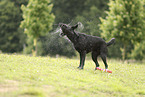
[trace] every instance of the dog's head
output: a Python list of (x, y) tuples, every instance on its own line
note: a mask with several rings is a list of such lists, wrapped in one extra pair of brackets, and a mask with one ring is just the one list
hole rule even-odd
[(76, 35), (75, 31), (74, 31), (78, 26), (78, 24), (74, 25), (75, 26), (70, 26), (66, 24), (62, 23), (59, 23), (59, 25), (61, 28), (62, 32), (59, 34), (62, 36), (71, 34), (69, 35)]

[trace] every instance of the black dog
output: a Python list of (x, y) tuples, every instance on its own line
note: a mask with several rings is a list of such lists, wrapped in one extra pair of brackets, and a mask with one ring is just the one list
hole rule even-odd
[(74, 30), (78, 27), (78, 24), (74, 25), (75, 26), (70, 26), (66, 24), (61, 23), (59, 24), (62, 30), (61, 36), (62, 34), (62, 36), (66, 35), (70, 40), (73, 44), (76, 50), (79, 52), (80, 56), (80, 64), (78, 68), (81, 69), (83, 69), (85, 60), (85, 57), (87, 53), (92, 52), (92, 58), (96, 65), (96, 67), (99, 67), (98, 60), (97, 62), (97, 57), (100, 55), (105, 65), (105, 69), (109, 68), (108, 67), (106, 60), (107, 52), (107, 46), (109, 46), (115, 42), (115, 38), (112, 38), (107, 44), (102, 38), (95, 36), (87, 35), (83, 33), (80, 33)]

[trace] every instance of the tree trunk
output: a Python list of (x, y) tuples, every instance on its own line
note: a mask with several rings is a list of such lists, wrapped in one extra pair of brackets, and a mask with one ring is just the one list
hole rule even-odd
[(124, 62), (126, 58), (126, 44), (124, 44), (122, 55), (122, 58)]
[(32, 52), (33, 56), (36, 56), (37, 54), (37, 38), (34, 38), (33, 43), (34, 41), (33, 46)]

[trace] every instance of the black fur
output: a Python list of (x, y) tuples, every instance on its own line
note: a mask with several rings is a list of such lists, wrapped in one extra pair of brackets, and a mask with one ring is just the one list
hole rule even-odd
[(78, 27), (78, 24), (74, 25), (75, 26), (70, 26), (66, 24), (61, 23), (59, 24), (62, 30), (61, 36), (62, 35), (66, 35), (70, 40), (73, 44), (75, 49), (79, 52), (80, 56), (80, 64), (78, 68), (81, 69), (83, 69), (86, 55), (87, 53), (92, 52), (92, 58), (96, 65), (96, 67), (99, 67), (98, 60), (97, 62), (97, 57), (100, 55), (105, 65), (105, 69), (108, 69), (108, 66), (106, 61), (107, 53), (107, 46), (109, 46), (115, 42), (115, 38), (112, 38), (107, 44), (102, 38), (95, 36), (87, 35), (83, 33), (80, 33), (74, 30)]

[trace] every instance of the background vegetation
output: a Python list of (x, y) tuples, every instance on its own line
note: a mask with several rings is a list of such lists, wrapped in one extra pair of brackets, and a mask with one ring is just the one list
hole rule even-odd
[[(55, 18), (54, 22), (49, 16), (47, 20), (52, 20), (51, 23), (53, 23), (52, 29), (47, 30), (42, 28), (43, 32), (39, 31), (41, 33), (46, 33), (37, 38), (37, 42), (38, 40), (37, 47), (38, 50), (37, 55), (52, 55), (50, 56), (60, 55), (69, 57), (76, 56), (76, 53), (72, 46), (72, 44), (66, 39), (59, 37), (59, 33), (54, 33), (58, 26), (56, 24), (61, 23), (59, 22), (75, 24), (79, 21), (83, 23), (84, 28), (81, 32), (86, 34), (98, 36), (104, 38), (108, 42), (110, 38), (115, 37), (117, 41), (114, 46), (109, 47), (109, 52), (108, 56), (115, 58), (126, 58), (126, 59), (133, 58), (140, 60), (145, 58), (144, 36), (145, 32), (144, 28), (145, 24), (145, 14), (144, 16), (145, 11), (144, 9), (145, 5), (144, 0), (106, 0), (51, 0), (53, 1), (47, 0), (54, 7), (50, 10), (50, 14), (54, 14)], [(15, 53), (32, 54), (32, 49), (35, 49), (33, 45), (33, 37), (28, 37), (24, 32), (26, 25), (21, 28), (20, 27), (21, 22), (26, 19), (22, 15), (28, 16), (21, 9), (21, 5), (27, 6), (29, 0), (4, 0), (0, 0), (0, 48), (1, 52), (10, 53)], [(41, 10), (37, 10), (39, 14), (39, 11), (41, 14)], [(33, 16), (31, 20), (35, 20)], [(42, 24), (48, 25), (46, 22)], [(108, 27), (106, 24), (104, 23), (108, 23)]]

